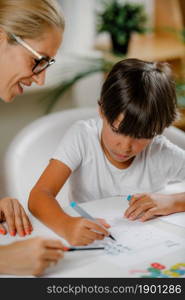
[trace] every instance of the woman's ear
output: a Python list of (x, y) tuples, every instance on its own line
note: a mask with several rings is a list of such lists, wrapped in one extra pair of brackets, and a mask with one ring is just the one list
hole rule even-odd
[(7, 40), (7, 34), (3, 28), (1, 26), (0, 28), (0, 42)]

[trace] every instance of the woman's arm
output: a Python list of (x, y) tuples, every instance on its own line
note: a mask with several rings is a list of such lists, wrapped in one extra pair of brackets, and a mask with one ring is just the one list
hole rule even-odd
[(30, 211), (46, 225), (58, 234), (68, 240), (70, 244), (75, 245), (86, 245), (92, 242), (97, 239), (102, 239), (109, 234), (107, 230), (93, 222), (88, 220), (81, 217), (72, 217), (65, 213), (61, 206), (59, 204), (55, 197), (63, 186), (70, 175), (71, 171), (69, 167), (63, 163), (57, 160), (52, 159), (49, 164), (32, 190), (30, 194), (28, 205)]

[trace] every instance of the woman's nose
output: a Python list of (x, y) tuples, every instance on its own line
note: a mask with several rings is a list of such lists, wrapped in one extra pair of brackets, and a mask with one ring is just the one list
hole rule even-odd
[(38, 74), (34, 74), (32, 77), (33, 81), (38, 85), (41, 86), (45, 84), (46, 70), (42, 71), (42, 72)]

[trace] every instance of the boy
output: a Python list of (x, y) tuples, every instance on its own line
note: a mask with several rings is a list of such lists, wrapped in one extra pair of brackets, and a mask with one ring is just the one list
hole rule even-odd
[[(76, 218), (67, 215), (62, 209), (55, 198), (66, 181), (70, 177), (69, 201), (84, 202), (102, 198), (125, 194), (133, 194), (129, 207), (124, 215), (131, 219), (139, 218), (144, 221), (158, 215), (164, 215), (185, 210), (185, 193), (181, 193), (170, 195), (159, 194), (168, 182), (175, 180), (181, 181), (185, 179), (185, 152), (168, 141), (162, 134), (164, 129), (172, 124), (176, 116), (176, 102), (175, 85), (171, 77), (170, 70), (167, 64), (147, 62), (135, 59), (127, 59), (117, 63), (110, 72), (102, 88), (99, 104), (99, 118), (76, 122), (66, 133), (48, 166), (31, 192), (29, 200), (29, 208), (33, 214), (73, 245), (86, 245), (97, 239), (102, 239), (109, 234), (107, 230), (91, 221), (80, 217)], [(104, 224), (108, 229), (108, 224)]]

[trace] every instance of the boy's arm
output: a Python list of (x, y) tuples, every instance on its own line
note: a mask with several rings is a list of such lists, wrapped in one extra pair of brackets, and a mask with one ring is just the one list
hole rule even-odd
[(101, 226), (96, 224), (96, 223), (88, 220), (81, 217), (72, 217), (65, 213), (59, 204), (55, 197), (71, 174), (71, 171), (69, 167), (63, 163), (53, 158), (30, 193), (28, 205), (30, 211), (46, 225), (59, 235), (65, 238), (72, 245), (86, 245), (91, 243), (96, 240), (100, 240), (109, 235), (108, 231)]
[(155, 216), (164, 215), (168, 215), (174, 213), (181, 212), (185, 211), (185, 192), (181, 192), (183, 193), (169, 194), (170, 195), (162, 194), (137, 194), (133, 195), (131, 200), (129, 202), (129, 207), (125, 212), (124, 216), (132, 220), (139, 218), (141, 221), (145, 221), (150, 219), (154, 217)]
[(42, 221), (42, 222), (48, 226), (58, 234), (63, 236), (64, 234), (63, 229), (68, 221), (69, 217), (63, 210), (59, 204), (55, 197), (63, 186), (68, 178), (70, 176), (71, 172), (70, 168), (63, 163), (57, 160), (52, 159), (47, 167), (44, 171), (36, 184), (31, 191), (28, 202), (28, 207), (32, 214)]

